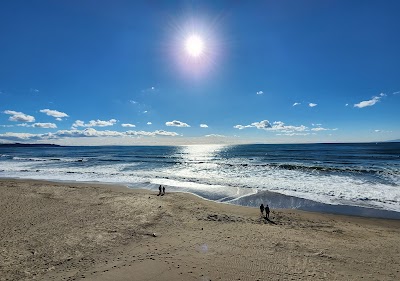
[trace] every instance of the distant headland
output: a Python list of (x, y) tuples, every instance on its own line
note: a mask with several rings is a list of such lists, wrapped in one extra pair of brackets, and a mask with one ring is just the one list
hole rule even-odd
[(0, 144), (0, 147), (61, 147), (60, 145), (52, 144), (39, 143), (35, 144), (17, 143), (6, 143), (4, 144)]

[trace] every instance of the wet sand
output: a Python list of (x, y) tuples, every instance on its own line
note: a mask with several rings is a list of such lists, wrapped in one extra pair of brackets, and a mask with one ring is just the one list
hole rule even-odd
[(400, 276), (400, 220), (368, 218), (280, 209), (271, 211), (270, 222), (261, 217), (258, 209), (211, 202), (190, 194), (178, 193), (167, 193), (164, 197), (147, 190), (133, 190), (122, 187), (96, 184), (56, 183), (41, 181), (0, 179), (0, 280), (188, 280), (398, 280)]

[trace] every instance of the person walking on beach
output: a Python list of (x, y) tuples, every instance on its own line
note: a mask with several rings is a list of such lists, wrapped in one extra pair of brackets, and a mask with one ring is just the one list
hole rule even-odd
[(162, 195), (165, 195), (165, 186), (162, 187), (163, 193)]
[(266, 219), (269, 219), (270, 209), (268, 205), (268, 203), (265, 208), (266, 215)]
[(261, 216), (263, 216), (264, 209), (264, 205), (262, 204), (261, 203), (260, 208)]
[(162, 187), (163, 186), (159, 185), (159, 192), (157, 196), (160, 196), (162, 193)]

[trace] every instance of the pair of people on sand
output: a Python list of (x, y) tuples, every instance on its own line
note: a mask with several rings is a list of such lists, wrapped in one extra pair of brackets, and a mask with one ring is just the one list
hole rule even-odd
[(159, 187), (159, 192), (157, 196), (161, 196), (165, 195), (165, 187), (161, 185)]
[(269, 219), (270, 209), (268, 205), (268, 203), (264, 208), (264, 206), (262, 203), (260, 206), (261, 217), (262, 216), (264, 215), (264, 211), (265, 209), (266, 217), (265, 215), (266, 219)]

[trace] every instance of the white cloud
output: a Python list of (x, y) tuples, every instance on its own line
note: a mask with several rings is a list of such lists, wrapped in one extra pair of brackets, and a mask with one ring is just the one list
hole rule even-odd
[(396, 92), (391, 93), (394, 95), (400, 94), (400, 91), (396, 91)]
[(175, 132), (171, 132), (162, 130), (157, 130), (153, 132), (143, 131), (128, 131), (127, 130), (126, 135), (140, 136), (176, 136), (180, 135)]
[(258, 129), (263, 129), (270, 128), (272, 127), (269, 121), (268, 120), (264, 120), (259, 122), (254, 122), (251, 124), (252, 126), (257, 128)]
[(247, 128), (251, 128), (255, 126), (249, 125), (236, 125), (232, 127), (240, 130)]
[(0, 134), (0, 139), (16, 141), (20, 140), (39, 139), (41, 135), (37, 134), (23, 133), (16, 133), (8, 132), (4, 134)]
[(136, 125), (127, 123), (125, 123), (120, 125), (123, 127), (136, 127)]
[(349, 104), (347, 103), (345, 104), (346, 108)]
[(280, 133), (275, 135), (282, 136), (306, 136), (311, 134), (309, 133), (284, 133), (282, 134)]
[(261, 91), (257, 91), (256, 93), (257, 95), (261, 95), (265, 92)]
[(60, 122), (60, 119), (65, 117), (69, 117), (69, 115), (63, 112), (62, 112), (55, 110), (46, 109), (43, 109), (39, 111), (43, 113), (44, 113), (49, 116), (50, 116), (57, 118)]
[(5, 127), (3, 128), (10, 127), (14, 127), (14, 125), (0, 125), (0, 127)]
[(323, 131), (330, 130), (325, 128), (319, 127), (314, 128), (310, 129), (313, 131)]
[(103, 131), (99, 131), (93, 128), (86, 128), (83, 130), (60, 130), (54, 133), (37, 134), (21, 133), (10, 133), (0, 134), (0, 140), (22, 141), (35, 140), (57, 140), (67, 138), (85, 138), (89, 137), (93, 138), (100, 137), (117, 137), (140, 136), (148, 136), (152, 137), (157, 136), (170, 136), (174, 137), (179, 135), (178, 133), (161, 130), (157, 130), (153, 132), (139, 131), (131, 131), (121, 132), (105, 130)]
[(21, 112), (18, 112), (10, 110), (6, 110), (6, 111), (2, 112), (9, 115), (13, 115), (9, 117), (10, 122), (11, 121), (20, 122), (34, 122), (35, 120), (35, 118), (33, 116), (27, 115)]
[(152, 125), (152, 122), (147, 122), (147, 125)]
[(295, 102), (292, 106), (302, 105), (301, 104), (301, 103)]
[(379, 102), (382, 97), (387, 96), (383, 93), (382, 93), (378, 96), (376, 96), (372, 97), (372, 99), (364, 101), (362, 101), (356, 104), (354, 104), (354, 107), (361, 108), (362, 108), (375, 105), (378, 101)]
[(136, 104), (139, 103), (133, 100), (129, 100), (130, 103), (132, 104)]
[(318, 105), (314, 103), (309, 103), (309, 107), (314, 107)]
[(38, 128), (57, 128), (57, 125), (53, 123), (35, 123), (31, 126), (33, 127)]
[(149, 112), (146, 110), (142, 112), (145, 114)]
[(308, 129), (305, 125), (297, 126), (286, 125), (281, 121), (276, 121), (271, 124), (268, 120), (264, 120), (259, 122), (254, 122), (250, 125), (236, 125), (233, 127), (237, 129), (254, 128), (261, 129), (269, 131), (278, 131), (286, 133), (290, 133), (296, 131), (307, 131)]
[(270, 129), (270, 130), (275, 131), (280, 131), (284, 132), (289, 133), (296, 131), (307, 131), (308, 129), (309, 128), (303, 125), (297, 126), (289, 125), (285, 125), (284, 122), (280, 121), (275, 121), (274, 123), (273, 121), (273, 125)]
[(377, 132), (381, 132), (381, 130), (377, 129), (373, 131)]
[(107, 121), (99, 120), (92, 120), (85, 124), (83, 121), (79, 120), (77, 120), (73, 123), (72, 128), (75, 129), (78, 127), (99, 127), (112, 126), (118, 121), (115, 119), (111, 119)]
[(180, 135), (175, 132), (172, 132), (161, 130), (157, 130), (153, 133), (155, 133), (155, 135), (168, 136), (177, 136)]
[(168, 126), (183, 127), (189, 127), (191, 126), (183, 122), (175, 120), (172, 121), (170, 121), (165, 123), (167, 127)]
[(200, 127), (203, 128), (208, 128), (208, 125), (206, 124), (200, 124)]
[(80, 127), (84, 127), (85, 126), (84, 122), (80, 120), (77, 120), (73, 123), (72, 128)]
[(227, 136), (216, 134), (208, 134), (210, 135), (206, 135), (204, 136), (209, 138), (210, 137), (224, 138)]
[(32, 88), (29, 90), (32, 92), (37, 93), (40, 91), (38, 89)]
[(113, 137), (124, 136), (124, 133), (122, 132), (111, 131), (107, 130), (103, 131), (97, 131), (96, 129), (92, 128), (87, 128), (83, 130), (62, 130), (50, 135), (54, 138), (76, 137)]

